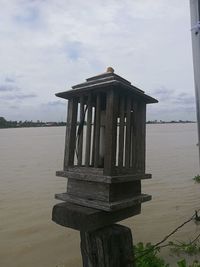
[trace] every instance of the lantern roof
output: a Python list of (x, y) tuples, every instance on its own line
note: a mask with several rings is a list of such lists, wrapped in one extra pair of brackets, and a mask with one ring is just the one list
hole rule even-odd
[(61, 98), (68, 99), (85, 94), (90, 91), (95, 91), (104, 90), (106, 91), (111, 88), (115, 88), (119, 90), (125, 90), (128, 94), (137, 96), (147, 103), (157, 103), (158, 101), (154, 98), (151, 97), (147, 95), (140, 89), (131, 84), (132, 83), (122, 77), (114, 73), (114, 69), (112, 67), (108, 67), (106, 72), (92, 77), (85, 80), (87, 81), (73, 86), (72, 85), (72, 89), (64, 92), (56, 93), (56, 96)]

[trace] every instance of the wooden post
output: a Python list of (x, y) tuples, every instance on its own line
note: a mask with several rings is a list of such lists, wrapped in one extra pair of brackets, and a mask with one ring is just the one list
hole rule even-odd
[(92, 98), (91, 94), (89, 94), (88, 99), (88, 105), (87, 122), (87, 127), (86, 140), (86, 144), (85, 159), (85, 163), (86, 167), (89, 167), (90, 165), (90, 158), (91, 142), (91, 130), (92, 124), (91, 126), (92, 120), (92, 105), (91, 100), (92, 102)]
[(131, 134), (131, 101), (130, 97), (127, 97), (127, 101), (126, 106), (127, 104), (126, 113), (126, 137), (125, 154), (125, 166), (126, 168), (130, 168), (130, 144), (131, 138), (130, 140)]
[(115, 94), (114, 90), (110, 90), (107, 94), (106, 113), (106, 124), (105, 143), (105, 147), (104, 168), (104, 175), (109, 175), (113, 174), (113, 171), (115, 167), (116, 159), (116, 147), (117, 123), (117, 119), (118, 95)]
[(64, 169), (65, 169), (69, 166), (73, 166), (74, 164), (74, 155), (76, 143), (76, 134), (77, 116), (77, 110), (78, 104), (77, 99), (70, 99), (68, 103), (67, 125), (66, 130), (66, 137), (65, 141), (66, 147), (65, 145), (64, 164)]
[[(64, 166), (64, 170), (57, 172), (57, 176), (67, 177), (68, 181), (66, 192), (55, 195), (56, 199), (66, 202), (54, 205), (52, 216), (53, 221), (63, 226), (78, 230), (81, 236), (81, 250), (83, 261), (83, 267), (135, 267), (135, 263), (131, 232), (129, 228), (114, 223), (141, 213), (141, 202), (152, 200), (150, 195), (141, 194), (141, 180), (151, 178), (151, 174), (145, 174), (145, 140), (146, 104), (157, 103), (156, 99), (152, 98), (123, 78), (115, 74), (113, 69), (109, 67), (107, 72), (90, 78), (83, 83), (73, 86), (71, 90), (55, 94), (60, 97), (69, 100), (68, 110)], [(85, 121), (87, 116), (87, 122), (86, 141), (83, 137), (82, 125)], [(75, 150), (78, 154), (77, 165), (74, 161)], [(77, 114), (81, 123), (77, 130)], [(86, 153), (83, 159), (83, 152)]]
[(135, 267), (134, 254), (133, 247), (131, 230), (123, 225), (112, 225), (90, 232), (81, 232), (81, 250), (83, 262), (83, 267)]
[(145, 155), (146, 131), (146, 106), (145, 104), (141, 102), (142, 103), (138, 103), (137, 108), (137, 117), (136, 134), (136, 138), (137, 146), (136, 144), (137, 162), (137, 166), (136, 168), (138, 172), (145, 172)]
[(78, 166), (81, 166), (82, 164), (82, 159), (83, 143), (83, 136), (84, 122), (81, 121), (84, 119), (84, 100), (83, 95), (80, 99), (80, 119), (79, 123), (83, 123), (82, 129), (78, 140)]
[(101, 109), (100, 111), (101, 101), (100, 94), (97, 94), (96, 103), (96, 110), (95, 127), (95, 135), (94, 152), (94, 167), (96, 167), (96, 169), (99, 165), (99, 145), (100, 129), (100, 115)]
[(123, 169), (123, 162), (124, 146), (124, 124), (125, 126), (124, 120), (125, 116), (124, 112), (125, 104), (125, 98), (122, 96), (120, 96), (120, 117), (119, 134), (119, 143), (118, 160), (118, 165), (120, 170)]

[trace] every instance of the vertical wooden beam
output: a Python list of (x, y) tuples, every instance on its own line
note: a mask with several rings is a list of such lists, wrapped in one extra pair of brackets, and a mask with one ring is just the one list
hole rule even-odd
[(137, 114), (137, 102), (133, 100), (132, 106), (133, 114), (132, 112), (131, 125), (131, 164), (133, 169), (135, 169), (136, 163), (135, 165), (136, 157), (136, 130)]
[(145, 172), (145, 168), (146, 152), (146, 105), (145, 103), (141, 103), (141, 108), (140, 106), (141, 110), (141, 155), (139, 163), (139, 170), (144, 173)]
[(136, 141), (135, 147), (135, 151), (136, 155), (135, 156), (134, 167), (136, 171), (136, 172), (140, 172), (144, 173), (145, 171), (145, 154), (146, 136), (146, 104), (142, 102), (138, 102), (137, 108), (137, 112), (136, 117), (137, 117), (136, 122), (136, 132), (135, 139), (136, 137), (135, 143)]
[(88, 107), (87, 120), (87, 127), (86, 140), (86, 144), (85, 159), (85, 163), (86, 167), (89, 167), (90, 163), (90, 157), (91, 141), (91, 131), (92, 115), (92, 99), (91, 92), (88, 97), (88, 105), (87, 103)]
[(83, 123), (84, 117), (84, 99), (82, 95), (80, 98), (80, 114), (79, 119), (80, 117), (79, 121), (80, 133), (78, 137), (78, 166), (81, 166), (82, 164), (82, 158), (83, 142), (83, 135), (84, 121)]
[(126, 116), (126, 137), (125, 154), (125, 166), (126, 168), (130, 168), (130, 156), (131, 146), (130, 148), (131, 140), (131, 98), (129, 97), (127, 97), (127, 101)]
[(95, 132), (95, 139), (94, 156), (94, 167), (96, 167), (97, 168), (99, 164), (99, 150), (100, 128), (100, 123), (101, 107), (101, 98), (100, 93), (97, 94), (96, 103), (96, 109)]
[(125, 109), (125, 98), (124, 96), (120, 96), (120, 117), (119, 134), (119, 143), (118, 160), (118, 164), (119, 170), (123, 168), (123, 155), (124, 153), (123, 154), (124, 148), (124, 127), (125, 123), (124, 122), (125, 112), (124, 107)]
[(75, 98), (68, 100), (68, 107), (67, 122), (66, 133), (65, 144), (64, 163), (64, 170), (69, 166), (73, 166), (74, 164), (74, 157), (76, 142), (76, 136), (77, 118), (77, 111), (78, 103), (77, 99), (73, 99)]
[(133, 248), (133, 243), (131, 231), (128, 227), (123, 226), (119, 225), (113, 225), (102, 228), (95, 231), (85, 232), (81, 232), (81, 250), (83, 263), (83, 267), (135, 267), (135, 260)]
[(104, 167), (104, 175), (112, 175), (114, 171), (115, 167), (116, 159), (116, 142), (117, 126), (118, 106), (118, 96), (117, 92), (113, 89), (109, 89), (107, 93), (106, 106), (106, 116), (105, 145)]

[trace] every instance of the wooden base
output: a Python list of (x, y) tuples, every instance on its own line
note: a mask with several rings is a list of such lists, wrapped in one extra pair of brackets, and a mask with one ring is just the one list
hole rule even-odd
[(146, 194), (137, 195), (133, 197), (118, 201), (111, 202), (105, 201), (101, 201), (94, 199), (86, 199), (78, 197), (74, 195), (71, 195), (67, 193), (62, 193), (60, 194), (56, 194), (55, 197), (56, 199), (73, 203), (79, 205), (101, 210), (111, 212), (109, 211), (114, 211), (122, 209), (129, 207), (135, 206), (147, 201), (151, 200), (151, 196)]
[(83, 262), (83, 267), (135, 267), (134, 258), (134, 254), (133, 247), (131, 230), (125, 226), (117, 225), (113, 225), (91, 232), (81, 232), (81, 250)]
[(131, 172), (129, 169), (129, 173), (123, 173), (110, 176), (106, 175), (103, 174), (103, 169), (98, 168), (86, 167), (68, 167), (68, 169), (63, 171), (56, 171), (56, 176), (78, 180), (94, 182), (94, 181), (100, 183), (109, 183), (107, 184), (118, 183), (136, 181), (147, 179), (151, 179), (152, 175), (151, 174), (139, 173)]
[(103, 169), (95, 168), (76, 167), (72, 168), (68, 168), (66, 171), (62, 171), (56, 172), (58, 176), (68, 177), (67, 192), (55, 195), (56, 199), (69, 202), (80, 205), (88, 207), (102, 210), (107, 211), (113, 211), (118, 210), (140, 204), (140, 203), (151, 200), (151, 196), (141, 193), (141, 179), (146, 179), (152, 176), (149, 174), (141, 173), (127, 174), (119, 176), (107, 176), (103, 175)]
[(52, 216), (52, 220), (58, 224), (65, 227), (69, 227), (76, 230), (85, 231), (92, 231), (112, 224), (119, 221), (126, 219), (126, 218), (140, 214), (141, 210), (141, 205), (137, 205), (117, 211), (113, 212), (107, 212), (74, 204), (65, 202), (66, 203), (61, 203), (57, 204), (53, 207)]

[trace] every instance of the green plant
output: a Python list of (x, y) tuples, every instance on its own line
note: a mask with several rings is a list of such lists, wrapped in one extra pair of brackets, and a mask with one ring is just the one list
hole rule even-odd
[(169, 264), (166, 264), (164, 260), (159, 257), (158, 256), (159, 248), (155, 249), (150, 242), (145, 245), (144, 244), (140, 242), (134, 248), (136, 259), (136, 267), (169, 267)]
[[(136, 259), (136, 267), (170, 267), (170, 265), (166, 263), (165, 263), (164, 259), (160, 258), (158, 254), (161, 248), (153, 246), (150, 242), (145, 245), (141, 242), (134, 246), (135, 257)], [(192, 242), (188, 244), (183, 242), (170, 242), (166, 245), (170, 247), (171, 252), (175, 253), (175, 254), (179, 255), (182, 253), (188, 254), (188, 255), (192, 256), (197, 254), (200, 253), (200, 246), (196, 243)], [(177, 266), (180, 267), (200, 267), (200, 262), (195, 260), (192, 264), (188, 265), (185, 259), (184, 259), (177, 261)]]
[(199, 244), (194, 242), (195, 243), (189, 242), (191, 243), (179, 242), (169, 242), (170, 251), (175, 254), (179, 256), (181, 254), (186, 254), (191, 256), (196, 255), (200, 253), (200, 248)]
[(200, 175), (199, 174), (197, 175), (192, 179), (197, 183), (200, 183)]
[(196, 259), (190, 267), (200, 267), (200, 261), (199, 263)]
[(182, 260), (177, 262), (178, 266), (181, 267), (187, 267), (186, 262), (186, 260), (184, 259)]
[(178, 262), (177, 261), (178, 267), (200, 267), (200, 263), (199, 262), (195, 260), (192, 264), (193, 265), (189, 265), (187, 264), (185, 259), (182, 260)]

